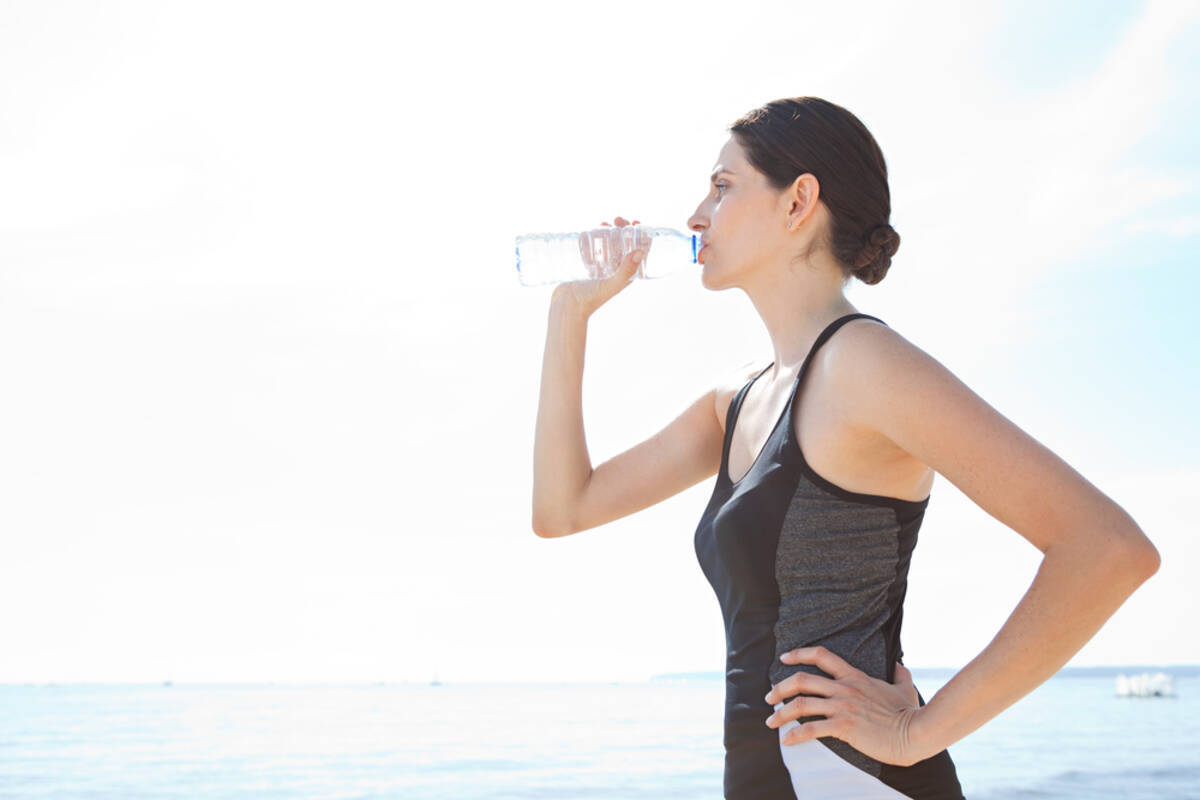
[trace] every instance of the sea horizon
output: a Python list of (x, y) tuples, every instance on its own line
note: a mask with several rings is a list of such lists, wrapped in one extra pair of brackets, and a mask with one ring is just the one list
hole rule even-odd
[[(225, 687), (248, 686), (276, 686), (319, 687), (427, 685), (433, 682), (443, 685), (532, 686), (574, 686), (635, 685), (671, 682), (723, 680), (726, 673), (719, 671), (657, 673), (641, 679), (625, 679), (497, 681), (438, 679), (350, 679), (340, 680), (281, 679), (197, 680), (166, 678), (155, 680), (53, 680), (0, 681), (0, 687), (107, 686), (218, 686)], [(1121, 674), (1163, 672), (1175, 678), (1200, 677), (1200, 664), (1143, 664), (1072, 666), (1064, 667), (1046, 680), (1063, 677), (1115, 677)], [(951, 676), (963, 667), (907, 666), (914, 676)]]

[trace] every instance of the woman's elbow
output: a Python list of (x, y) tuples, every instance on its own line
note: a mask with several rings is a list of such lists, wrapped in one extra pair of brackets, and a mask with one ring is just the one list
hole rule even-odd
[(1117, 514), (1115, 518), (1110, 518), (1105, 528), (1118, 534), (1112, 537), (1119, 544), (1113, 548), (1117, 566), (1132, 573), (1143, 582), (1155, 574), (1161, 565), (1161, 554), (1141, 528), (1125, 509), (1114, 503)]
[(1131, 574), (1139, 584), (1147, 580), (1156, 573), (1161, 565), (1161, 557), (1159, 551), (1139, 527), (1135, 526), (1124, 534), (1120, 540), (1121, 544), (1112, 548), (1110, 562), (1116, 568)]
[(1143, 543), (1138, 546), (1131, 557), (1131, 561), (1139, 570), (1144, 580), (1148, 579), (1156, 573), (1161, 565), (1161, 556), (1156, 547), (1143, 535)]

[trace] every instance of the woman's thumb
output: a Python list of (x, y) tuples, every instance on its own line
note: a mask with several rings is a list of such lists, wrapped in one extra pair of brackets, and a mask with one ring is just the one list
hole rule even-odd
[(897, 660), (894, 676), (893, 684), (900, 687), (907, 689), (911, 697), (913, 703), (919, 704), (920, 700), (913, 680), (911, 671)]
[(641, 250), (635, 250), (629, 258), (629, 262), (627, 282), (631, 282), (635, 279), (638, 268), (643, 259), (643, 254)]

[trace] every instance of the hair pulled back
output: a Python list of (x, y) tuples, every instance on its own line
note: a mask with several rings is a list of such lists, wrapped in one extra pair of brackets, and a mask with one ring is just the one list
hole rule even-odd
[(900, 244), (900, 236), (889, 223), (890, 201), (886, 162), (874, 137), (854, 114), (840, 106), (820, 98), (807, 96), (774, 100), (744, 115), (729, 127), (750, 162), (776, 190), (788, 189), (799, 175), (811, 172), (819, 183), (819, 196), (830, 212), (829, 249), (842, 268), (846, 280), (853, 276), (870, 285), (882, 281)]

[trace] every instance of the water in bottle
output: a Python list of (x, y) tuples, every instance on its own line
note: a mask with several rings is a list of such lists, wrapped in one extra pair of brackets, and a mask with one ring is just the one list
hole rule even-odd
[(698, 234), (685, 233), (669, 228), (629, 225), (598, 228), (580, 232), (528, 234), (516, 237), (516, 266), (520, 282), (527, 287), (576, 280), (596, 279), (611, 276), (625, 254), (632, 250), (649, 248), (634, 277), (646, 279), (658, 278), (697, 262), (697, 254), (701, 246)]

